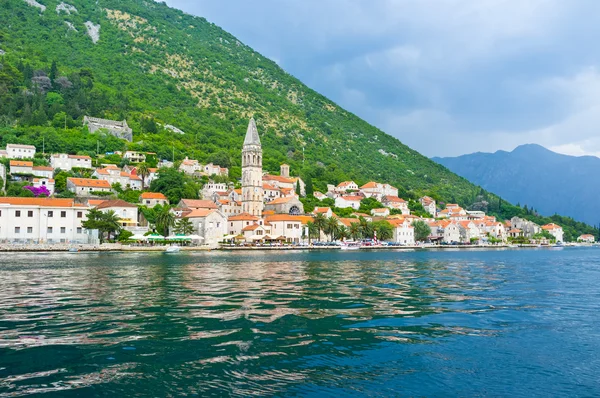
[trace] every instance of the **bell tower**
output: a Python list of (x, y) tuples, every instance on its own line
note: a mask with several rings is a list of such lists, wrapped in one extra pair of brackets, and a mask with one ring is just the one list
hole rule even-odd
[(261, 218), (264, 204), (264, 194), (262, 180), (262, 147), (254, 119), (252, 118), (249, 123), (243, 146), (242, 155), (242, 211)]

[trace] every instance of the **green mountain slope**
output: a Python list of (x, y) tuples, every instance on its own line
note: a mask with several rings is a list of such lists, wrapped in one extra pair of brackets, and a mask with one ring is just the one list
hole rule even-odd
[[(249, 116), (256, 118), (264, 149), (265, 170), (276, 171), (283, 161), (291, 165), (292, 172), (312, 181), (316, 189), (324, 189), (326, 184), (351, 179), (359, 183), (377, 180), (398, 186), (402, 196), (409, 198), (424, 194), (469, 206), (485, 206), (488, 211), (507, 216), (520, 211), (406, 146), (310, 89), (270, 61), (215, 25), (153, 1), (129, 0), (72, 0), (66, 1), (38, 0), (45, 10), (32, 5), (32, 0), (0, 0), (0, 145), (10, 142), (32, 143), (49, 151), (64, 151), (94, 154), (98, 145), (101, 152), (125, 148), (126, 142), (90, 134), (80, 125), (84, 115), (127, 121), (134, 131), (134, 141), (127, 148), (156, 152), (161, 158), (195, 158), (205, 162), (211, 161), (230, 167), (233, 178), (240, 175), (240, 151)], [(99, 38), (95, 43), (88, 31), (99, 25)], [(163, 125), (173, 125), (186, 133), (180, 134), (164, 129)]]

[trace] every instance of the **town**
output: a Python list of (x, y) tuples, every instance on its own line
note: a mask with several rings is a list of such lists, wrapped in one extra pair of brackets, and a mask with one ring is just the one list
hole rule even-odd
[[(398, 189), (388, 184), (372, 181), (360, 186), (351, 180), (327, 186), (327, 192), (314, 191), (311, 196), (319, 204), (310, 211), (305, 211), (303, 200), (307, 197), (306, 183), (300, 178), (292, 175), (289, 164), (281, 164), (279, 176), (263, 172), (262, 146), (255, 121), (250, 119), (241, 152), (242, 175), (238, 185), (226, 180), (230, 170), (211, 163), (203, 164), (187, 157), (177, 164), (179, 172), (205, 181), (197, 195), (198, 199), (182, 199), (177, 203), (171, 203), (163, 193), (150, 191), (149, 186), (167, 170), (177, 166), (174, 161), (162, 160), (154, 167), (147, 167), (146, 159), (156, 154), (133, 151), (105, 154), (125, 160), (122, 167), (112, 163), (99, 163), (95, 168), (91, 157), (62, 153), (43, 155), (40, 160), (47, 165), (39, 165), (40, 157), (34, 145), (8, 144), (0, 153), (0, 167), (1, 189), (8, 195), (0, 198), (0, 243), (40, 245), (67, 244), (98, 244), (111, 239), (134, 245), (155, 245), (175, 242), (208, 248), (226, 246), (303, 245), (339, 244), (351, 241), (368, 246), (380, 245), (413, 246), (426, 243), (430, 245), (484, 245), (517, 244), (547, 245), (563, 243), (563, 229), (554, 223), (541, 226), (522, 218), (499, 220), (480, 211), (468, 211), (457, 204), (439, 203), (427, 195), (418, 200), (419, 211), (412, 212), (407, 201), (398, 196)], [(92, 118), (85, 118), (91, 134), (101, 127), (121, 139), (131, 140), (131, 132), (126, 123)], [(59, 173), (77, 171), (79, 176), (66, 178), (63, 189), (68, 194), (56, 195)], [(16, 182), (27, 195), (10, 195), (6, 184)], [(595, 243), (594, 235), (581, 235), (578, 242)], [(116, 197), (123, 189), (133, 193), (128, 201)], [(344, 215), (338, 215), (333, 209), (344, 209)], [(361, 212), (368, 204), (369, 212)]]

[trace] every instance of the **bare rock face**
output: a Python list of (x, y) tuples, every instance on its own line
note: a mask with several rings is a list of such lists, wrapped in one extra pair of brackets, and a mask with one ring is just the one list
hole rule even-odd
[(95, 44), (99, 41), (100, 35), (100, 26), (99, 24), (95, 24), (91, 21), (87, 21), (84, 25), (86, 26), (87, 32), (90, 37), (91, 38), (93, 43)]
[(28, 5), (39, 8), (43, 13), (46, 9), (46, 6), (43, 5), (34, 0), (24, 0)]
[(73, 30), (73, 31), (77, 32), (77, 30), (73, 24), (74, 23), (68, 22), (70, 21), (65, 21), (65, 24), (68, 26), (69, 30)]
[(71, 15), (71, 13), (78, 13), (78, 10), (73, 6), (69, 4), (62, 2), (56, 6), (56, 10), (57, 14), (61, 14), (59, 13), (63, 12), (67, 13), (69, 15)]

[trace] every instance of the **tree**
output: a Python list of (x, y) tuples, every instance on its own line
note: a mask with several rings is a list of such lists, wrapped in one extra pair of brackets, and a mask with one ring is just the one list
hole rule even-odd
[(158, 232), (165, 236), (169, 236), (169, 229), (174, 225), (175, 221), (175, 215), (171, 211), (170, 206), (165, 204), (164, 206), (157, 205), (155, 208), (156, 213), (155, 221), (155, 225)]
[(296, 195), (299, 197), (301, 196), (300, 181), (301, 180), (297, 180), (296, 182), (295, 191)]
[(335, 241), (338, 235), (339, 231), (339, 225), (338, 221), (336, 217), (330, 217), (330, 218), (326, 220), (324, 233), (325, 232), (328, 236), (329, 235), (331, 241)]
[(107, 233), (110, 240), (110, 234), (120, 230), (120, 217), (115, 212), (111, 210), (105, 213), (95, 208), (93, 208), (88, 211), (86, 220), (82, 222), (82, 226), (86, 229), (91, 230), (99, 230), (99, 235), (100, 243), (104, 243), (104, 234)]
[(364, 217), (359, 217), (359, 226), (362, 238), (365, 239), (369, 239), (373, 238), (374, 234), (373, 235), (374, 229), (372, 223), (368, 222)]
[(358, 240), (362, 237), (361, 226), (359, 222), (352, 222), (350, 225), (349, 229), (349, 233), (350, 237), (354, 240)]
[(309, 242), (308, 243), (310, 244), (312, 238), (318, 237), (320, 234), (319, 230), (312, 220), (307, 222), (308, 234), (308, 238)]
[(315, 215), (313, 223), (319, 232), (319, 236), (318, 240), (320, 241), (320, 233), (326, 229), (327, 221), (327, 220), (326, 216), (321, 213), (319, 213)]
[(109, 210), (108, 212), (104, 213), (101, 219), (104, 232), (107, 232), (109, 241), (111, 237), (111, 233), (115, 233), (121, 230), (120, 222), (120, 218), (115, 211)]
[(194, 226), (191, 221), (187, 218), (181, 218), (176, 222), (174, 227), (174, 231), (176, 234), (189, 235), (193, 234), (194, 232)]
[(147, 163), (141, 163), (137, 168), (137, 174), (141, 177), (142, 181), (142, 190), (146, 189), (145, 188), (145, 181), (147, 176), (149, 175), (150, 171), (148, 166)]
[(170, 203), (178, 203), (182, 198), (191, 199), (198, 199), (199, 185), (188, 176), (174, 168), (161, 168), (158, 173), (158, 178), (154, 179), (150, 185), (150, 190), (154, 192), (159, 192), (164, 194), (169, 199)]
[(391, 224), (387, 221), (383, 220), (373, 223), (373, 229), (377, 232), (377, 236), (378, 240), (385, 241), (389, 240), (393, 238), (393, 228)]
[(431, 229), (429, 225), (425, 222), (421, 220), (417, 220), (412, 223), (414, 230), (414, 232), (415, 240), (420, 241), (424, 241), (428, 239), (428, 238), (431, 234)]

